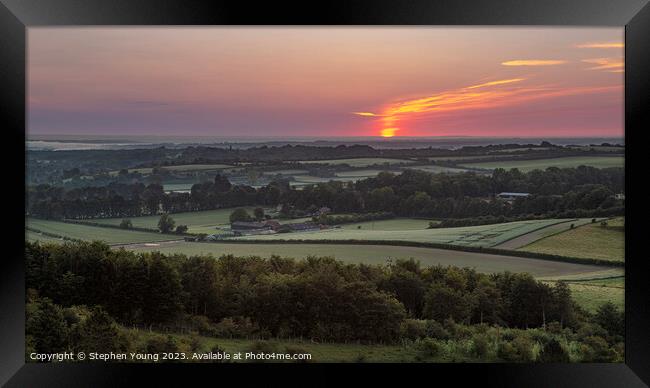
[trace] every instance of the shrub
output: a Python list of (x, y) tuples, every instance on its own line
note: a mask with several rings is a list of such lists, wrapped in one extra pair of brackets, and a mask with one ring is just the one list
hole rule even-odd
[(148, 340), (145, 345), (146, 353), (171, 353), (178, 352), (179, 348), (177, 342), (171, 335), (166, 336), (159, 335), (155, 335)]
[(122, 219), (119, 225), (120, 228), (125, 229), (129, 229), (133, 228), (132, 221), (129, 219)]
[(484, 334), (478, 334), (473, 337), (472, 346), (472, 353), (476, 356), (481, 358), (485, 357), (488, 353), (489, 349), (489, 337)]
[(406, 339), (414, 340), (422, 338), (427, 336), (427, 321), (422, 320), (410, 319), (405, 319), (400, 325), (400, 337)]
[(568, 353), (556, 339), (550, 339), (542, 348), (538, 360), (539, 362), (552, 363), (566, 363), (570, 361), (570, 358)]
[(437, 341), (433, 339), (429, 338), (425, 338), (421, 340), (418, 347), (422, 355), (426, 357), (435, 357), (439, 356), (442, 352), (442, 348), (441, 344)]
[(614, 349), (610, 348), (606, 340), (598, 336), (589, 336), (584, 339), (581, 345), (582, 359), (583, 362), (612, 362), (618, 360), (618, 354)]
[(442, 324), (434, 320), (427, 320), (425, 329), (426, 331), (426, 336), (429, 337), (442, 340), (446, 340), (451, 337), (450, 333), (444, 328)]

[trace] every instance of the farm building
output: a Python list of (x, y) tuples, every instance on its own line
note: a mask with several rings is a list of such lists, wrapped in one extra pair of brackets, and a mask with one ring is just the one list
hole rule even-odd
[(518, 198), (524, 198), (529, 196), (530, 194), (529, 193), (511, 192), (503, 192), (498, 194), (497, 193), (497, 198), (510, 201), (514, 200)]

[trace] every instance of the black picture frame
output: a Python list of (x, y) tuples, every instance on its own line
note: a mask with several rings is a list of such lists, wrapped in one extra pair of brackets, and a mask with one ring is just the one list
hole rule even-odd
[[(647, 279), (647, 259), (643, 254), (644, 222), (648, 199), (642, 193), (644, 151), (650, 103), (650, 7), (647, 0), (556, 0), (544, 1), (524, 0), (436, 1), (351, 1), (305, 2), (298, 4), (270, 2), (257, 4), (248, 2), (160, 0), (0, 0), (0, 113), (3, 130), (2, 167), (11, 180), (5, 189), (5, 237), (0, 285), (0, 381), (10, 387), (132, 385), (137, 378), (155, 379), (169, 383), (175, 380), (189, 384), (198, 377), (208, 377), (211, 383), (224, 383), (227, 376), (242, 384), (250, 378), (262, 378), (267, 383), (297, 383), (301, 385), (319, 385), (336, 380), (367, 382), (371, 377), (385, 383), (413, 381), (414, 374), (426, 376), (433, 384), (451, 381), (457, 386), (474, 380), (484, 386), (553, 386), (628, 387), (645, 386), (650, 383), (650, 288)], [(401, 365), (398, 373), (390, 365), (167, 365), (71, 364), (25, 364), (24, 324), (25, 304), (23, 253), (24, 209), (17, 205), (25, 200), (24, 192), (15, 188), (24, 186), (24, 171), (17, 166), (21, 157), (25, 159), (26, 89), (26, 29), (35, 26), (107, 25), (476, 25), (625, 26), (625, 79), (626, 207), (626, 269), (625, 309), (626, 313), (625, 364), (467, 364)], [(342, 367), (350, 373), (333, 373), (333, 367)]]

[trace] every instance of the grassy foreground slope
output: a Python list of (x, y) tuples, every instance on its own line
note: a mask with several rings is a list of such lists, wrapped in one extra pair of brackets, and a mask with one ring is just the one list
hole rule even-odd
[(567, 221), (567, 219), (550, 219), (546, 220), (531, 220), (487, 225), (451, 228), (439, 228), (419, 230), (389, 230), (335, 229), (313, 232), (305, 232), (269, 235), (247, 236), (238, 237), (237, 239), (266, 241), (271, 240), (355, 240), (378, 241), (400, 241), (449, 244), (478, 247), (492, 247), (516, 237), (548, 226)]
[(581, 165), (599, 168), (616, 167), (624, 167), (624, 156), (579, 156), (577, 157), (566, 157), (546, 159), (528, 160), (522, 160), (500, 161), (462, 164), (462, 167), (492, 169), (500, 168), (509, 169), (516, 168), (523, 172), (527, 172), (537, 169), (545, 169), (549, 167), (568, 168), (581, 166)]
[(624, 248), (625, 244), (624, 233), (624, 217), (609, 220), (606, 227), (601, 226), (600, 223), (592, 223), (570, 230), (544, 238), (519, 249), (523, 251), (542, 253), (575, 257), (594, 258), (615, 261), (624, 261)]

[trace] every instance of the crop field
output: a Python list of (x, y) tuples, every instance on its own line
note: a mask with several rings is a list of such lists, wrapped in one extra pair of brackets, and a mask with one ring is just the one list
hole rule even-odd
[[(166, 170), (179, 172), (194, 171), (217, 170), (221, 170), (231, 168), (235, 166), (223, 164), (191, 164), (189, 165), (184, 165), (162, 166), (158, 167)], [(151, 174), (154, 169), (150, 167), (144, 168), (136, 168), (128, 169), (129, 173)], [(110, 175), (115, 175), (119, 173), (119, 171), (111, 171)]]
[[(187, 225), (189, 233), (206, 233), (210, 234), (218, 232), (217, 227), (224, 227), (229, 225), (229, 217), (235, 208), (223, 208), (225, 209), (210, 210), (194, 212), (176, 213), (170, 215), (177, 225)], [(160, 215), (148, 216), (130, 218), (134, 227), (153, 228), (157, 228)], [(112, 218), (110, 219), (97, 219), (92, 221), (99, 223), (113, 225), (119, 225), (123, 218)], [(254, 207), (245, 207), (248, 212), (252, 214)]]
[(171, 191), (185, 191), (189, 192), (194, 184), (198, 183), (196, 182), (194, 183), (163, 183), (163, 190), (168, 192)]
[(377, 158), (351, 158), (349, 159), (318, 160), (305, 161), (301, 161), (298, 163), (309, 164), (347, 164), (353, 167), (364, 167), (371, 166), (377, 164), (392, 164), (409, 163), (413, 163), (413, 161), (406, 159)]
[(420, 165), (418, 166), (409, 166), (403, 168), (413, 169), (423, 171), (431, 173), (464, 173), (469, 171), (469, 170), (462, 168), (448, 167), (444, 166), (430, 165)]
[(439, 243), (478, 247), (491, 247), (530, 232), (559, 223), (568, 221), (565, 219), (548, 219), (546, 220), (539, 220), (521, 221), (497, 224), (450, 228), (442, 228), (419, 230), (375, 230), (353, 229), (333, 229), (311, 232), (304, 232), (257, 236), (243, 236), (236, 239), (265, 241), (272, 240), (356, 240), (379, 241), (388, 241), (393, 240), (430, 243)]
[[(55, 221), (32, 219), (27, 219), (27, 226), (39, 231), (68, 237), (74, 239), (85, 240), (89, 241), (98, 240), (111, 244), (142, 243), (146, 242), (172, 240), (180, 238), (172, 235), (166, 235), (150, 232), (116, 229), (67, 223)], [(32, 239), (53, 241), (57, 239), (32, 232), (27, 234), (26, 238)]]
[(603, 304), (609, 302), (613, 303), (618, 309), (624, 310), (624, 303), (625, 281), (624, 276), (620, 276), (604, 278), (598, 278), (597, 273), (594, 279), (584, 279), (584, 277), (565, 276), (564, 280), (568, 285), (576, 302), (588, 311), (594, 313)]
[(593, 258), (615, 261), (623, 261), (625, 257), (624, 218), (617, 218), (608, 221), (608, 226), (604, 227), (597, 223), (591, 223), (544, 238), (523, 247), (519, 249), (523, 251), (553, 254), (567, 256)]
[(472, 163), (464, 164), (460, 167), (491, 169), (501, 168), (508, 169), (516, 168), (524, 172), (551, 167), (565, 168), (576, 167), (583, 165), (599, 168), (616, 167), (624, 167), (624, 156), (586, 156), (584, 157), (567, 157), (546, 159), (526, 160), (498, 161), (492, 162)]
[(587, 224), (591, 222), (590, 218), (579, 219), (571, 220), (553, 225), (515, 238), (498, 245), (494, 248), (507, 249), (519, 249), (541, 239), (569, 230), (570, 230), (572, 224), (575, 227)]
[(328, 256), (350, 263), (385, 264), (389, 260), (413, 258), (420, 261), (423, 266), (444, 265), (475, 268), (479, 272), (490, 273), (508, 270), (512, 272), (528, 272), (535, 276), (551, 278), (562, 276), (593, 276), (603, 271), (603, 267), (597, 266), (499, 255), (428, 248), (401, 246), (340, 244), (306, 244), (276, 243), (272, 244), (254, 243), (249, 244), (231, 243), (161, 242), (156, 247), (152, 244), (127, 245), (125, 249), (138, 252), (157, 251), (164, 253), (180, 253), (188, 255), (210, 255), (217, 257), (224, 255), (269, 257), (273, 255), (300, 259), (310, 256)]
[(426, 230), (430, 222), (438, 223), (438, 221), (427, 220), (423, 219), (397, 218), (396, 219), (380, 220), (346, 224), (340, 225), (341, 229), (350, 230), (375, 230), (386, 231), (409, 230)]

